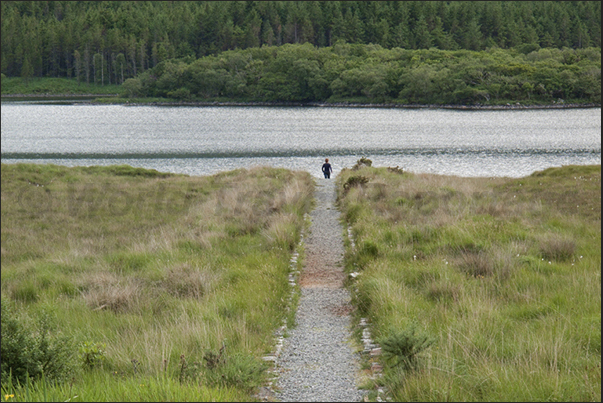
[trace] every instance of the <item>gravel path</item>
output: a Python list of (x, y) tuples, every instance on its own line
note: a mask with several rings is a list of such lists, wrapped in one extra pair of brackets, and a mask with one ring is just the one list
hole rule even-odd
[(277, 361), (278, 378), (275, 383), (276, 389), (275, 396), (277, 400), (290, 402), (309, 401), (333, 402), (338, 401), (361, 401), (364, 394), (356, 385), (359, 363), (358, 356), (352, 351), (349, 313), (351, 313), (350, 296), (347, 290), (343, 288), (344, 275), (342, 265), (344, 249), (338, 211), (334, 205), (335, 197), (335, 183), (333, 179), (319, 179), (316, 194), (316, 209), (310, 214), (311, 220), (310, 230), (305, 242), (305, 265), (300, 276), (301, 295), (296, 316), (297, 327), (289, 331), (289, 336), (285, 339), (282, 351)]

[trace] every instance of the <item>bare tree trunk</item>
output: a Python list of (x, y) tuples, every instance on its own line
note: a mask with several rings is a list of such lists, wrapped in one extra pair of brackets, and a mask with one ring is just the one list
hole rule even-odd
[(145, 60), (146, 56), (145, 49), (145, 45), (143, 40), (141, 40), (140, 47), (140, 54), (139, 52), (140, 60), (140, 69), (141, 73), (144, 72), (145, 68)]
[(84, 53), (84, 66), (86, 73), (86, 81), (88, 85), (89, 83), (90, 69), (90, 54), (88, 45), (86, 45)]

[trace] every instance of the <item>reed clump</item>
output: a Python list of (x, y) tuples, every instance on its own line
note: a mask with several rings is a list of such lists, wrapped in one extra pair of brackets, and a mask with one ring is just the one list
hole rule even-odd
[(544, 259), (566, 261), (574, 257), (577, 249), (577, 245), (575, 241), (567, 235), (563, 236), (554, 234), (543, 237), (539, 243), (539, 247), (541, 255)]
[[(70, 385), (46, 383), (39, 379), (12, 379), (4, 369), (10, 363), (3, 358), (2, 392), (23, 399), (26, 385), (33, 401), (46, 399), (40, 392), (64, 401), (77, 395), (84, 400), (173, 400), (177, 397), (223, 401), (253, 399), (253, 393), (265, 378), (267, 365), (261, 358), (273, 348), (273, 334), (288, 313), (284, 306), (290, 292), (288, 277), (290, 256), (305, 224), (304, 215), (311, 208), (314, 184), (308, 173), (263, 167), (236, 170), (205, 177), (190, 177), (125, 166), (68, 168), (52, 165), (2, 164), (2, 306), (7, 298), (19, 316), (32, 323), (42, 311), (54, 318), (70, 352)], [(85, 365), (76, 352), (88, 345), (86, 357), (96, 354), (97, 345), (103, 345), (102, 360), (95, 366)], [(222, 349), (225, 365), (203, 366), (207, 352)], [(181, 356), (185, 357), (188, 369), (183, 372)], [(175, 393), (169, 397), (162, 391), (166, 388)], [(183, 391), (174, 392), (174, 380)], [(33, 324), (25, 330), (35, 332)]]
[[(467, 178), (423, 174), (366, 166), (344, 169), (338, 177), (338, 204), (353, 236), (355, 248), (349, 242), (344, 259), (347, 270), (362, 272), (353, 281), (353, 299), (359, 316), (369, 319), (373, 336), (385, 343), (384, 376), (379, 382), (395, 401), (496, 401), (531, 400), (600, 401), (601, 379), (600, 311), (601, 217), (601, 167), (597, 165), (552, 168), (521, 178)], [(415, 341), (402, 330), (412, 325), (423, 337)], [(412, 351), (413, 366), (401, 367)], [(429, 338), (433, 343), (413, 350)], [(358, 184), (358, 176), (367, 179)]]

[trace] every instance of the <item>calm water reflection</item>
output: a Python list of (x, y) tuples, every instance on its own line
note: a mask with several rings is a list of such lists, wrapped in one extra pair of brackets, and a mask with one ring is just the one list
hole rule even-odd
[(21, 162), (52, 163), (70, 166), (124, 164), (195, 175), (203, 175), (236, 168), (267, 165), (307, 171), (318, 177), (323, 158), (328, 157), (332, 161), (335, 175), (342, 167), (351, 167), (361, 155), (370, 158), (375, 166), (398, 166), (408, 171), (467, 176), (523, 176), (548, 167), (572, 164), (601, 164), (601, 108), (557, 110), (467, 111), (420, 109), (281, 107), (186, 107), (67, 105), (3, 102), (1, 139), (2, 163)]

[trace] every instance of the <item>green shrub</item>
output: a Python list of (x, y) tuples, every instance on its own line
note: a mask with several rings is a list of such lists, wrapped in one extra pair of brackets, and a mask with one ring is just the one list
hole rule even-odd
[(344, 191), (345, 192), (349, 191), (352, 187), (355, 187), (363, 185), (367, 183), (368, 183), (369, 179), (361, 175), (356, 175), (358, 176), (350, 176), (343, 185)]
[(372, 160), (369, 159), (364, 157), (361, 157), (353, 167), (352, 169), (355, 170), (357, 170), (363, 167), (371, 167), (372, 165)]
[(387, 171), (395, 174), (402, 175), (404, 174), (404, 170), (398, 166), (394, 167), (389, 167), (388, 166)]
[(181, 100), (190, 100), (191, 98), (191, 94), (190, 90), (184, 87), (182, 87), (178, 89), (173, 91), (169, 91), (166, 95), (170, 98)]
[(142, 84), (140, 80), (136, 78), (127, 78), (122, 85), (123, 88), (126, 92), (127, 96), (131, 98), (133, 97), (140, 96), (143, 88)]
[(91, 369), (100, 366), (104, 362), (105, 358), (105, 351), (106, 345), (102, 343), (85, 342), (80, 345), (79, 350), (79, 357), (82, 364), (86, 369)]
[(24, 382), (29, 374), (33, 376), (41, 371), (33, 355), (35, 348), (35, 341), (32, 335), (24, 327), (17, 317), (12, 306), (9, 301), (3, 299), (1, 305), (1, 355), (2, 359), (0, 364), (1, 368), (1, 381), (3, 385), (12, 377), (20, 382)]
[(413, 322), (404, 329), (391, 331), (389, 335), (382, 338), (379, 343), (381, 345), (385, 360), (390, 363), (394, 367), (400, 367), (406, 370), (414, 370), (418, 368), (419, 362), (418, 355), (435, 343), (435, 339), (424, 333), (417, 331), (417, 324)]
[(57, 380), (65, 378), (74, 368), (72, 342), (67, 338), (57, 333), (49, 316), (43, 314), (38, 319), (35, 328), (30, 328), (27, 324), (27, 318), (18, 316), (10, 300), (3, 299), (1, 303), (1, 381), (3, 385), (13, 379), (21, 383), (26, 383), (28, 377), (38, 380), (43, 375), (46, 379)]

